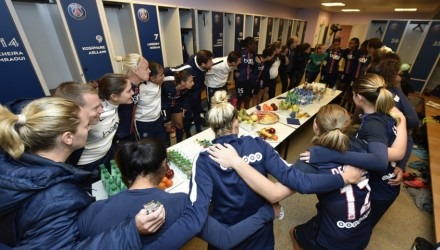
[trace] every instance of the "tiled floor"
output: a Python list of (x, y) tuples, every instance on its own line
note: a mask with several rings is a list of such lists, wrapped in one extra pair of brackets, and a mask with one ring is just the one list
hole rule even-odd
[[(400, 195), (381, 220), (374, 229), (370, 242), (367, 248), (373, 250), (380, 249), (393, 250), (410, 249), (416, 237), (420, 236), (434, 243), (435, 239), (433, 220), (433, 215), (422, 211), (417, 208), (409, 195), (403, 187)], [(295, 194), (281, 202), (285, 209), (286, 215), (282, 221), (275, 221), (274, 226), (274, 233), (276, 241), (275, 249), (280, 250), (292, 249), (291, 241), (288, 234), (289, 228), (307, 221), (316, 214), (315, 205), (317, 200), (315, 195), (307, 195)], [(298, 154), (304, 151), (310, 144), (310, 140), (313, 136), (313, 132), (310, 124), (301, 127), (301, 131), (296, 131), (296, 134), (290, 138), (290, 145), (287, 158), (287, 162), (294, 162), (298, 158)], [(196, 238), (189, 242), (183, 249), (187, 250), (194, 249), (206, 249), (206, 243), (201, 240)], [(414, 156), (411, 156), (410, 162), (418, 159)], [(342, 245), (340, 249), (345, 249)]]

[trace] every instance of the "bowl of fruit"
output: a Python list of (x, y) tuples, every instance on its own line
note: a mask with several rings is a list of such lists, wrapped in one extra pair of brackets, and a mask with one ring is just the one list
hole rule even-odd
[(255, 111), (254, 113), (257, 117), (257, 121), (259, 124), (268, 125), (273, 124), (279, 121), (279, 117), (277, 114), (270, 111)]

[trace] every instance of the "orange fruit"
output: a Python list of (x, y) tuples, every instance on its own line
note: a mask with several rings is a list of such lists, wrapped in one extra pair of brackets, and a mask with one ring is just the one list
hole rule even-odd
[(173, 185), (173, 181), (170, 179), (169, 179), (165, 182), (164, 182), (167, 188), (172, 186)]
[(165, 190), (167, 187), (165, 183), (164, 182), (160, 182), (162, 183), (159, 183), (158, 188), (163, 189), (161, 190)]

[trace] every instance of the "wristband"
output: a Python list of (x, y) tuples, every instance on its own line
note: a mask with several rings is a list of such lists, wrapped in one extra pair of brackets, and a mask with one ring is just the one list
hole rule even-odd
[(285, 212), (283, 207), (281, 205), (280, 210), (280, 212), (278, 216), (278, 218), (280, 221), (284, 218)]

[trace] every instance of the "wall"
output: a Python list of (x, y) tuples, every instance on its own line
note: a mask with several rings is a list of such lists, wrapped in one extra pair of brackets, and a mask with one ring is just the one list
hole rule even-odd
[(297, 11), (297, 17), (298, 19), (302, 19), (307, 21), (306, 33), (304, 38), (304, 42), (306, 42), (310, 43), (313, 47), (318, 41), (321, 25), (326, 26), (329, 24), (330, 18), (331, 16), (329, 12), (321, 11), (318, 9), (302, 9)]
[(307, 21), (307, 28), (305, 37), (304, 42), (308, 42), (315, 45), (319, 34), (320, 24), (327, 24), (356, 25), (359, 27), (366, 26), (363, 36), (358, 36), (361, 41), (365, 39), (369, 24), (371, 23), (371, 20), (378, 20), (385, 19), (383, 20), (396, 19), (431, 19), (432, 14), (428, 13), (410, 13), (400, 13), (396, 12), (388, 13), (340, 13), (336, 13), (321, 11), (314, 9), (298, 9), (296, 12), (296, 18), (303, 19)]
[(270, 16), (282, 18), (291, 18), (289, 19), (299, 18), (295, 16), (296, 12), (296, 9), (280, 5), (269, 4), (250, 0), (242, 0), (238, 1), (234, 0), (209, 1), (203, 0), (163, 0), (157, 1), (138, 1), (140, 2), (153, 3), (157, 3), (163, 5), (170, 5), (182, 7), (187, 7), (202, 10), (212, 10), (222, 12), (253, 14), (265, 15)]

